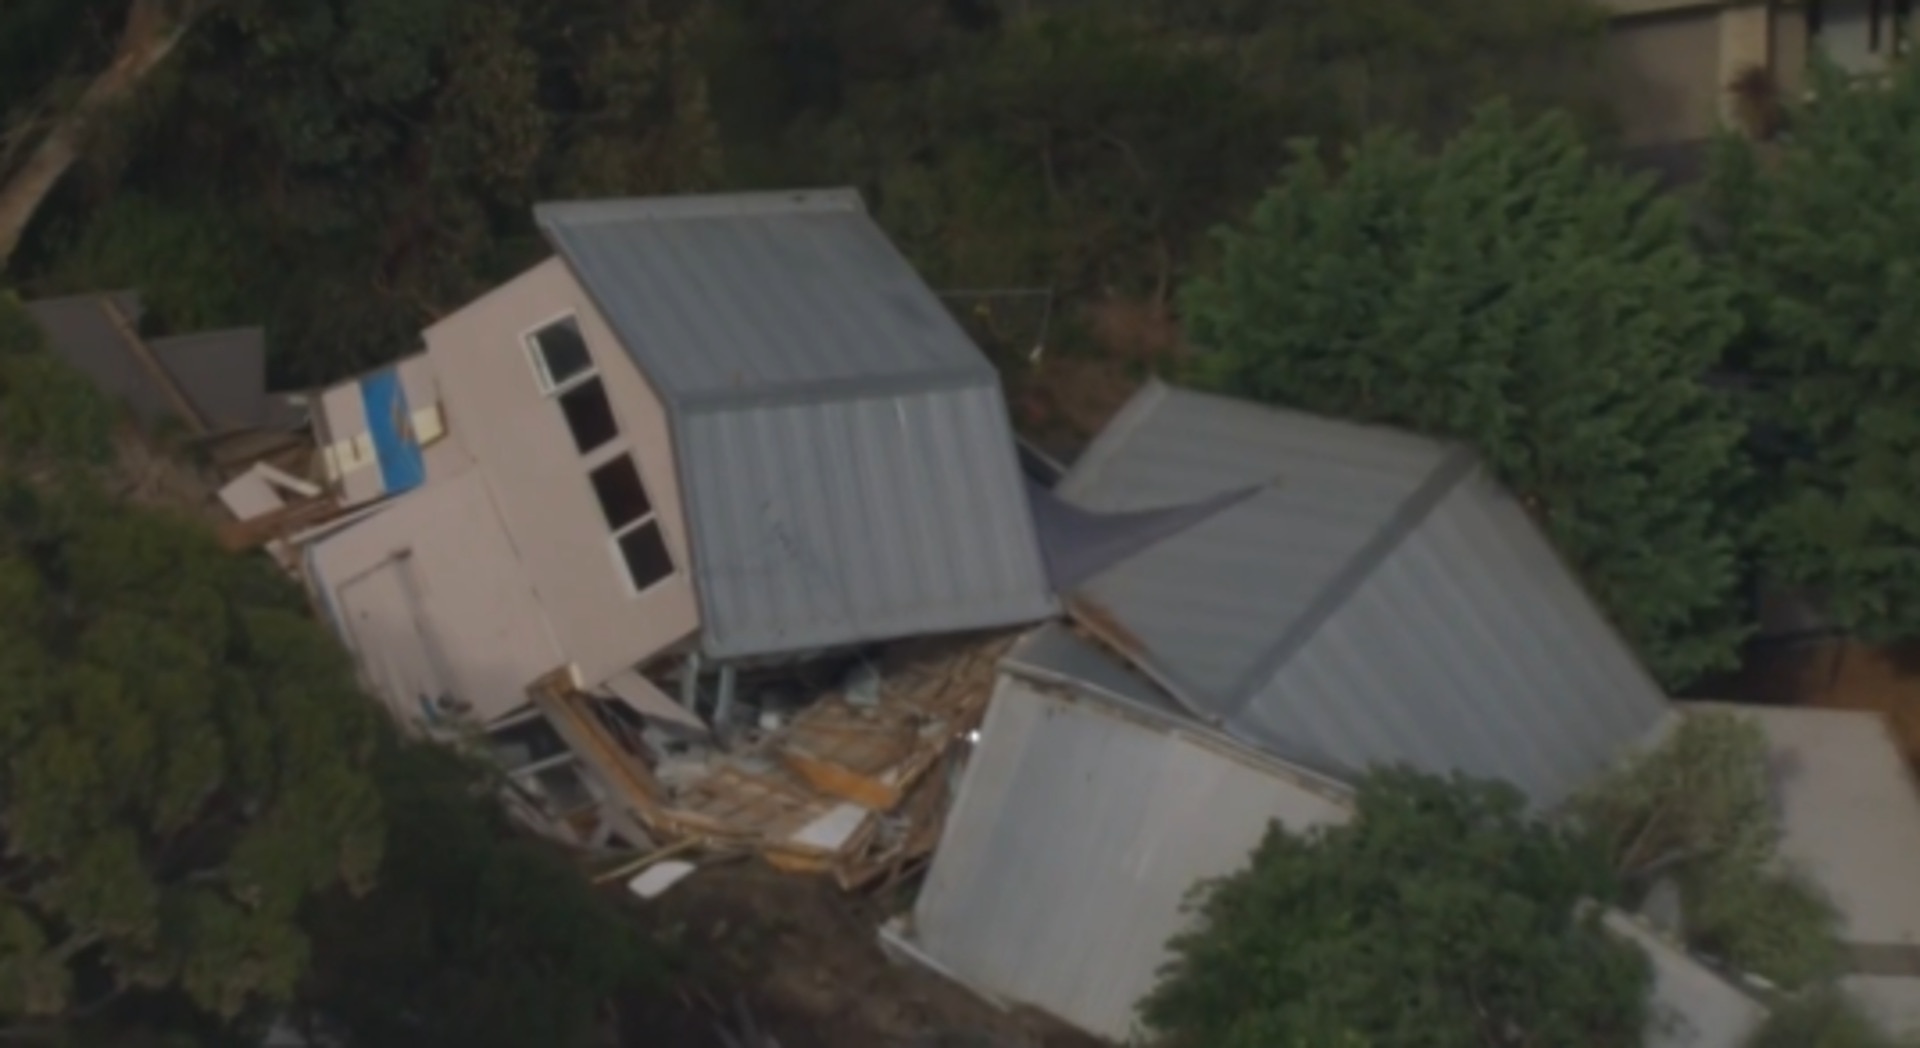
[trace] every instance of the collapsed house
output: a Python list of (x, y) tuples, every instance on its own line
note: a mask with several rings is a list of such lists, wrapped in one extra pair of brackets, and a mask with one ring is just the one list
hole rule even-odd
[[(541, 205), (536, 216), (556, 254), (425, 331), (425, 351), (313, 395), (305, 462), (250, 465), (221, 494), (236, 516), (232, 545), (263, 545), (302, 578), (374, 693), (409, 731), (488, 753), (505, 772), (509, 809), (538, 831), (582, 847), (744, 849), (788, 871), (828, 873), (849, 888), (892, 882), (932, 862), (911, 914), (885, 931), (889, 946), (992, 999), (1031, 1005), (1101, 1036), (1126, 1037), (1194, 882), (1238, 869), (1271, 821), (1297, 831), (1346, 819), (1356, 776), (1383, 763), (1508, 780), (1546, 809), (1664, 730), (1677, 714), (1523, 510), (1464, 448), (1149, 383), (1057, 483), (1013, 437), (995, 371), (847, 190)], [(1677, 1021), (1662, 1046), (1720, 1046), (1764, 1013), (1749, 996), (1639, 924), (1618, 925), (1648, 948)], [(1882, 969), (1908, 954), (1869, 949)]]
[(314, 494), (260, 516), (251, 536), (290, 558), (393, 716), (421, 733), (482, 746), (507, 770), (515, 810), (544, 831), (582, 845), (617, 847), (680, 840), (749, 848), (790, 870), (833, 870), (849, 885), (881, 878), (931, 849), (959, 741), (980, 722), (1007, 633), (1057, 614), (1055, 564), (1084, 572), (1194, 518), (1194, 509), (1109, 520), (1082, 514), (1042, 534), (996, 372), (848, 190), (546, 204), (535, 215), (557, 254), (427, 329), (424, 352), (323, 391), (314, 400)]

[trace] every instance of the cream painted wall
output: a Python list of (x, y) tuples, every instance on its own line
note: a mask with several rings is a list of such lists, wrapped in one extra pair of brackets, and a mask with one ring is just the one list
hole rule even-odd
[(561, 663), (561, 655), (482, 474), (471, 469), (460, 476), (433, 480), (423, 489), (402, 496), (367, 518), (309, 546), (310, 577), (317, 581), (330, 615), (353, 651), (366, 682), (406, 724), (422, 719), (421, 696), (433, 701), (444, 693), (466, 702), (476, 722), (490, 721), (526, 704), (528, 686)]
[(1619, 120), (1624, 145), (1636, 147), (1696, 141), (1713, 135), (1720, 125), (1724, 104), (1721, 12), (1710, 8), (1615, 21), (1609, 30), (1605, 54), (1609, 99)]
[[(698, 620), (679, 491), (664, 407), (561, 260), (546, 261), (431, 327), (424, 335), (444, 399), (449, 430), (459, 434), (488, 480), (512, 540), (561, 647), (587, 684), (594, 684), (672, 646), (696, 632)], [(525, 337), (533, 328), (570, 313), (576, 317), (618, 418), (622, 436), (585, 459), (577, 453), (558, 404), (540, 388)], [(588, 471), (627, 451), (633, 454), (677, 569), (674, 576), (635, 595), (589, 483)]]

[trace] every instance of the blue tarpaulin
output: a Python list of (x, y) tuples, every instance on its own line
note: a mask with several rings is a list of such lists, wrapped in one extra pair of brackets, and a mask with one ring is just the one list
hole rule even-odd
[(391, 369), (361, 378), (360, 385), (366, 418), (386, 494), (398, 494), (421, 486), (425, 480), (425, 467), (422, 452), (412, 432), (410, 408), (397, 371)]

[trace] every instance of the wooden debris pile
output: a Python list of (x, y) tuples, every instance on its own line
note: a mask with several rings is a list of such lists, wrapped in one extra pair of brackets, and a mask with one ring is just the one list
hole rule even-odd
[(798, 873), (829, 873), (848, 891), (886, 885), (912, 872), (937, 845), (964, 741), (978, 726), (991, 696), (997, 663), (1012, 638), (997, 636), (910, 641), (891, 647), (875, 662), (869, 682), (827, 693), (775, 730), (754, 732), (728, 749), (673, 754), (643, 739), (615, 734), (590, 712), (591, 698), (571, 691), (560, 681), (539, 689), (538, 700), (563, 736), (625, 799), (636, 819), (662, 844), (689, 842), (702, 849), (757, 852), (777, 868)]

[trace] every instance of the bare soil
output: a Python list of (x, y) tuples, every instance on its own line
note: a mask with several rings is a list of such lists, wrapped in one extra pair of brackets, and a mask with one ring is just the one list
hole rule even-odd
[(1750, 702), (1879, 711), (1883, 713), (1910, 761), (1920, 766), (1920, 643), (1881, 649), (1849, 641), (1831, 640), (1762, 650), (1752, 656), (1739, 676), (1724, 688), (1725, 697)]
[(664, 939), (686, 966), (674, 994), (633, 1002), (622, 1017), (628, 1045), (652, 1048), (709, 1048), (722, 1044), (715, 1024), (729, 1021), (741, 1003), (781, 1048), (892, 1048), (896, 1046), (992, 1048), (1095, 1048), (1099, 1043), (1041, 1015), (1004, 1012), (940, 977), (916, 967), (892, 963), (879, 948), (876, 931), (884, 916), (906, 906), (906, 898), (874, 899), (847, 895), (825, 879), (785, 875), (751, 859), (701, 869), (654, 901), (635, 903), (647, 928)]
[(1009, 374), (1009, 393), (1019, 431), (1051, 451), (1083, 447), (1145, 382), (1149, 375), (1175, 371), (1188, 354), (1176, 322), (1161, 304), (1113, 298), (1082, 307), (1078, 318), (1093, 342), (1093, 351), (1077, 355), (1053, 351)]

